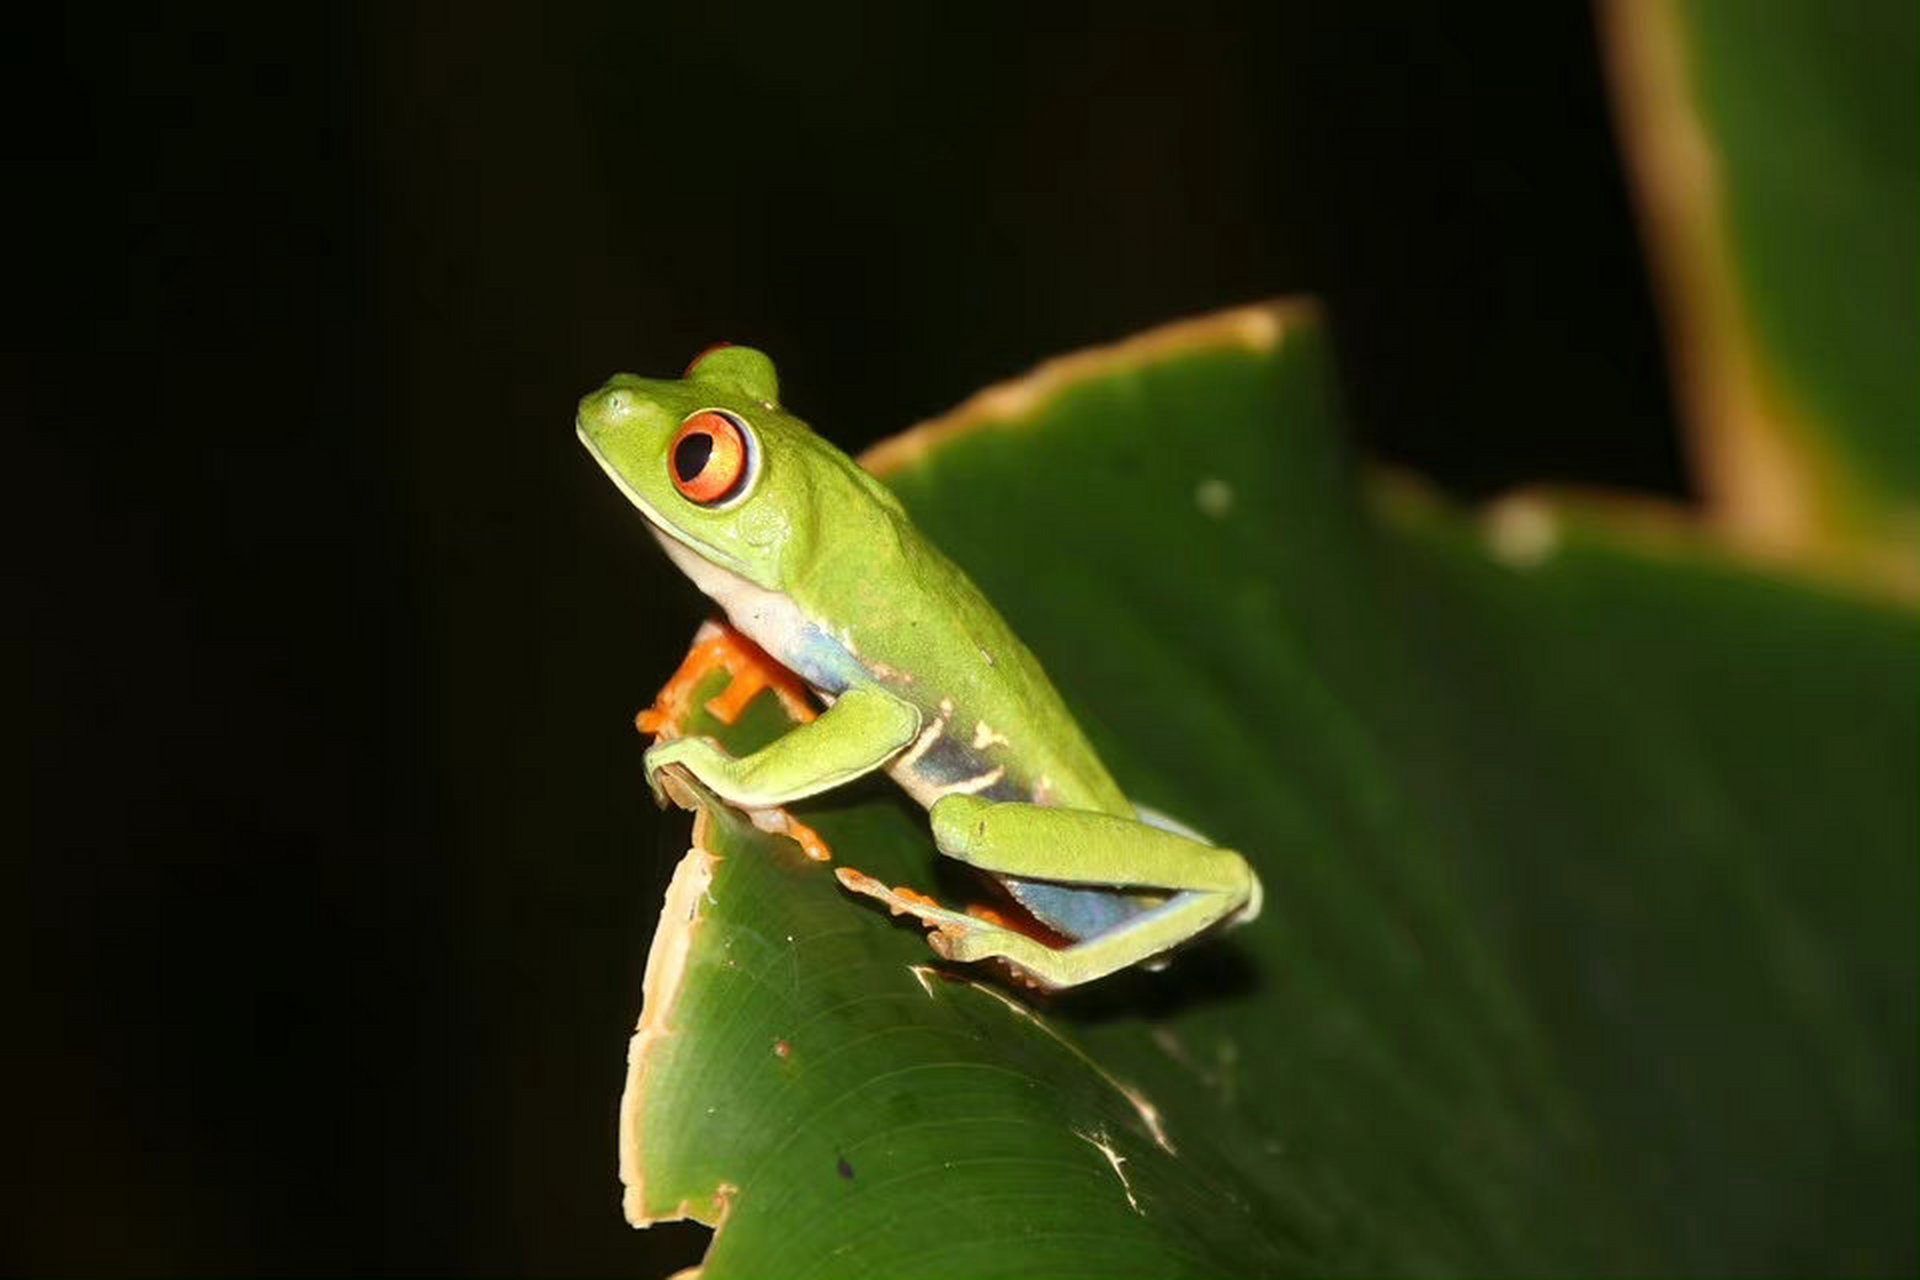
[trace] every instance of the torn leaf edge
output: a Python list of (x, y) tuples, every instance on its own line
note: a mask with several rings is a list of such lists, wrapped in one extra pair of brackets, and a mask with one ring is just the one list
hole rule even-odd
[(629, 1224), (640, 1229), (658, 1222), (695, 1219), (718, 1228), (725, 1216), (735, 1189), (723, 1182), (715, 1189), (704, 1211), (691, 1198), (664, 1212), (649, 1212), (646, 1203), (641, 1132), (646, 1080), (657, 1044), (674, 1033), (670, 1021), (683, 985), (696, 929), (704, 918), (700, 908), (707, 898), (719, 857), (705, 848), (708, 817), (703, 809), (695, 813), (691, 846), (677, 865), (664, 896), (659, 920), (650, 946), (642, 983), (642, 1010), (628, 1049), (628, 1070), (619, 1111), (618, 1151), (623, 1211)]

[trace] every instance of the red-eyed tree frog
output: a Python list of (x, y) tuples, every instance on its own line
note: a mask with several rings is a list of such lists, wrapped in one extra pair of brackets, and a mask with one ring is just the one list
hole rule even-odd
[(995, 919), (949, 910), (910, 890), (889, 888), (847, 867), (837, 871), (842, 884), (924, 922), (935, 952), (960, 963), (999, 958), (1041, 987), (1071, 987), (1155, 958), (1213, 927), (1253, 919), (1261, 903), (1260, 883), (1242, 856), (1128, 802), (1041, 668), (974, 583), (919, 532), (887, 487), (781, 407), (774, 364), (756, 349), (724, 345), (700, 357), (678, 381), (619, 375), (580, 402), (575, 426), (587, 449), (641, 514), (676, 565), (723, 609), (735, 627), (811, 688), (827, 709), (757, 752), (734, 758), (707, 737), (658, 741), (645, 755), (646, 779), (660, 798), (662, 770), (683, 770), (725, 801), (749, 810), (769, 810), (883, 769), (929, 813), (938, 851), (997, 879), (1026, 910), (1066, 942), (1054, 947)]

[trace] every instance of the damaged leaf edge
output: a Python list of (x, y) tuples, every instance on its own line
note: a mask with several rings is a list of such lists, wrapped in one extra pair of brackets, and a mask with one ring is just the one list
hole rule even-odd
[(664, 895), (659, 920), (650, 945), (642, 983), (642, 1010), (628, 1049), (628, 1072), (621, 1100), (618, 1125), (619, 1172), (623, 1190), (623, 1211), (629, 1224), (640, 1229), (658, 1222), (694, 1219), (719, 1229), (737, 1189), (722, 1181), (704, 1206), (689, 1199), (664, 1212), (650, 1212), (646, 1204), (641, 1133), (646, 1081), (654, 1048), (674, 1031), (669, 1022), (680, 995), (695, 934), (720, 857), (707, 848), (709, 814), (703, 806), (695, 811), (690, 848), (678, 863)]

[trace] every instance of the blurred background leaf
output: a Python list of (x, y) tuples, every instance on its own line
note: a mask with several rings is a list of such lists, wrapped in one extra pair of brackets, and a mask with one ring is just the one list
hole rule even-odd
[(1710, 509), (1729, 534), (1747, 545), (1887, 582), (1910, 597), (1920, 592), (1920, 384), (1914, 356), (1920, 329), (1920, 93), (1920, 7), (1901, 3), (1831, 4), (1802, 0), (1755, 5), (1732, 0), (1611, 0), (1603, 6), (1621, 126), (1667, 311), (1680, 392)]

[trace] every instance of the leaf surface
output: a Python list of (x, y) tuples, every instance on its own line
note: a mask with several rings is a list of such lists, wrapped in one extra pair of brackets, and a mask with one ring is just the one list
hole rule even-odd
[[(1041, 658), (1129, 793), (1248, 853), (1266, 886), (1260, 920), (1179, 953), (1171, 967), (1045, 998), (936, 962), (915, 928), (840, 890), (828, 867), (709, 801), (656, 940), (622, 1135), (630, 1217), (720, 1221), (705, 1275), (1153, 1275), (1909, 1271), (1915, 1266), (1915, 902), (1920, 622), (1910, 610), (1761, 576), (1687, 533), (1656, 534), (1530, 498), (1473, 520), (1398, 486), (1361, 485), (1344, 451), (1322, 331), (1306, 310), (1228, 312), (1055, 363), (870, 456), (930, 537), (972, 574)], [(968, 883), (934, 855), (923, 814), (880, 779), (795, 808), (847, 866), (960, 901)], [(781, 730), (783, 714), (765, 697), (722, 735), (737, 752)]]

